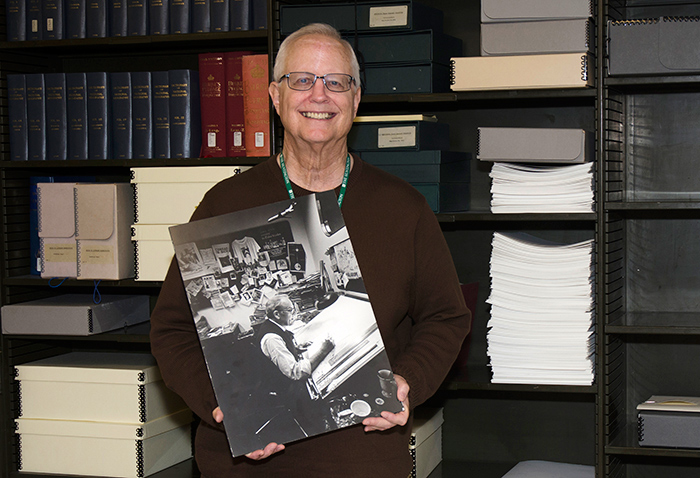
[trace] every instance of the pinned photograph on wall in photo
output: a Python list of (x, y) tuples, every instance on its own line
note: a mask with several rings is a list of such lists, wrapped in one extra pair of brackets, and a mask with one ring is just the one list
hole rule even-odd
[(399, 412), (403, 407), (396, 397), (396, 384), (355, 253), (334, 192), (328, 191), (171, 227), (170, 232), (191, 310), (218, 403), (224, 414), (224, 424), (233, 457), (263, 448), (272, 442), (284, 444), (360, 423), (368, 416), (380, 416), (382, 411)]

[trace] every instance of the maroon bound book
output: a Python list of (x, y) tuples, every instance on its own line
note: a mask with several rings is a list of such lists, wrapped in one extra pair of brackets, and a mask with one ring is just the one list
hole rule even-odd
[(202, 133), (202, 145), (200, 157), (227, 157), (226, 138), (226, 103), (225, 90), (226, 86), (224, 58), (222, 53), (201, 53), (199, 57), (200, 97)]
[(227, 135), (226, 139), (227, 149), (227, 156), (231, 157), (242, 156), (246, 156), (245, 143), (244, 118), (243, 80), (242, 75), (242, 56), (252, 54), (252, 52), (247, 51), (225, 52), (224, 57), (226, 76), (226, 100), (227, 122)]

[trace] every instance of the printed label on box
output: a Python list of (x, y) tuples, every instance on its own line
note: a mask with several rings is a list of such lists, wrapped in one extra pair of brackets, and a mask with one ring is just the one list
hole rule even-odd
[(81, 248), (81, 262), (87, 264), (114, 264), (114, 256), (113, 247), (109, 246), (86, 246)]
[(370, 7), (370, 12), (369, 27), (371, 28), (393, 26), (408, 26), (408, 5), (403, 5), (402, 6)]
[(407, 126), (403, 127), (396, 127), (378, 128), (378, 148), (412, 147), (416, 145), (416, 126)]
[(44, 262), (59, 262), (63, 263), (67, 262), (71, 262), (75, 263), (77, 259), (76, 244), (46, 244), (44, 247)]

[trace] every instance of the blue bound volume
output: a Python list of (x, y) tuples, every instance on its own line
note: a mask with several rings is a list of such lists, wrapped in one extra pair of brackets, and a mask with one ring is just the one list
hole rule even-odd
[(35, 74), (28, 74), (25, 76), (27, 96), (27, 116), (28, 160), (46, 160), (46, 125), (44, 75), (40, 73)]
[(27, 24), (26, 29), (26, 40), (41, 40), (43, 27), (42, 18), (42, 4), (41, 0), (26, 0), (26, 20)]
[(133, 152), (132, 157), (136, 159), (149, 159), (153, 158), (153, 134), (152, 111), (152, 89), (151, 72), (131, 72), (132, 90), (133, 144)]
[(246, 31), (251, 30), (251, 15), (250, 0), (230, 0), (230, 31)]
[(27, 2), (24, 0), (6, 0), (6, 12), (7, 34), (7, 41), (22, 41), (26, 40), (27, 24)]
[(169, 70), (170, 88), (170, 141), (172, 158), (187, 158), (198, 157), (201, 145), (201, 130), (198, 71), (186, 69)]
[(168, 34), (170, 30), (170, 0), (150, 0), (148, 8), (149, 8), (149, 31), (150, 35), (159, 35)]
[(86, 37), (86, 0), (65, 0), (65, 38), (69, 39), (84, 38)]
[(190, 12), (191, 0), (170, 0), (170, 34), (177, 34), (190, 33)]
[(65, 160), (68, 156), (68, 122), (66, 110), (66, 75), (62, 73), (46, 73), (44, 76), (44, 84), (46, 100), (46, 159), (55, 160)]
[(88, 159), (107, 159), (111, 158), (111, 117), (109, 109), (109, 75), (105, 72), (91, 72), (86, 74), (87, 82), (88, 138)]
[(109, 0), (109, 12), (110, 32), (110, 36), (128, 36), (127, 9), (126, 0)]
[(191, 0), (191, 32), (196, 33), (210, 32), (211, 22), (210, 0)]
[(42, 40), (57, 40), (64, 39), (64, 7), (63, 0), (42, 0), (42, 21), (43, 25)]
[(110, 98), (112, 122), (112, 131), (113, 159), (132, 159), (133, 132), (132, 125), (132, 105), (131, 74), (128, 72), (112, 72), (110, 75)]
[(23, 161), (28, 159), (27, 124), (27, 110), (26, 97), (25, 74), (7, 74), (8, 96), (9, 136), (10, 148), (10, 159), (14, 161)]
[(86, 38), (100, 38), (109, 36), (109, 9), (108, 0), (87, 0), (86, 11)]
[(169, 106), (170, 99), (169, 88), (169, 75), (167, 71), (156, 71), (151, 73), (152, 79), (152, 95), (153, 117), (153, 158), (170, 158), (170, 129)]
[(252, 30), (267, 30), (267, 0), (250, 0), (252, 3)]
[(66, 88), (67, 108), (68, 130), (68, 159), (82, 160), (88, 158), (87, 105), (87, 82), (85, 73), (66, 73)]
[(230, 0), (211, 0), (211, 32), (225, 32), (230, 30), (230, 18), (229, 14), (230, 8)]
[(127, 0), (127, 16), (128, 36), (144, 36), (149, 33), (148, 22), (148, 7), (146, 1), (148, 0)]

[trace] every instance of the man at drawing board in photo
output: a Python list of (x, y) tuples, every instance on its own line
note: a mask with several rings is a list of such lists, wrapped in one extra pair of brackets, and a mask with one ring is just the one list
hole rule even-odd
[(368, 417), (360, 424), (287, 444), (272, 443), (243, 457), (232, 458), (221, 422), (223, 418), (214, 395), (177, 265), (171, 266), (151, 318), (151, 345), (166, 384), (180, 395), (201, 419), (195, 441), (195, 458), (204, 478), (300, 476), (309, 477), (408, 477), (413, 463), (408, 450), (412, 409), (432, 396), (445, 378), (470, 327), (470, 315), (463, 298), (452, 259), (436, 217), (421, 194), (405, 182), (370, 165), (348, 151), (347, 138), (362, 97), (358, 62), (351, 46), (330, 26), (312, 23), (286, 38), (279, 49), (269, 90), (271, 99), (284, 127), (282, 152), (247, 171), (218, 183), (205, 196), (191, 219), (197, 220), (323, 191), (335, 190), (398, 386), (397, 396), (405, 409), (397, 414), (383, 412), (382, 417)]

